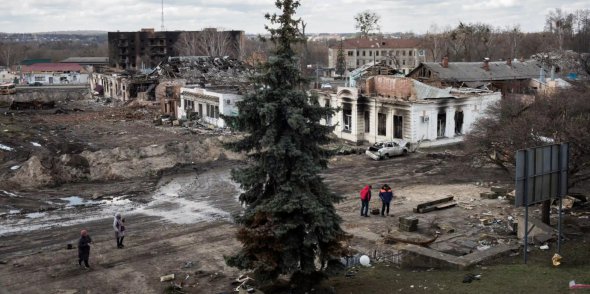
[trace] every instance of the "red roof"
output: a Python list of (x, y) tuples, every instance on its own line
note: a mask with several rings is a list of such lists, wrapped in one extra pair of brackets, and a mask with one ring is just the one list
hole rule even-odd
[[(354, 39), (349, 39), (343, 40), (343, 49), (375, 49), (384, 48), (388, 49), (405, 48), (419, 48), (419, 41), (414, 39), (391, 39), (369, 38), (356, 38)], [(331, 47), (333, 49), (338, 49), (341, 44), (337, 44)]]
[(25, 72), (64, 72), (68, 71), (79, 72), (83, 69), (79, 64), (73, 63), (39, 63), (28, 66), (22, 66), (22, 71)]

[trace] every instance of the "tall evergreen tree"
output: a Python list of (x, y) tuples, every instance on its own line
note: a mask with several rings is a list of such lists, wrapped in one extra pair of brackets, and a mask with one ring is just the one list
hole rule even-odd
[(247, 134), (242, 138), (225, 146), (232, 150), (246, 153), (250, 159), (248, 167), (233, 171), (232, 176), (241, 186), (245, 192), (240, 195), (240, 201), (246, 205), (245, 211), (235, 219), (240, 226), (236, 238), (244, 245), (238, 253), (227, 258), (227, 264), (242, 269), (253, 270), (256, 279), (266, 285), (272, 284), (281, 275), (291, 275), (291, 283), (301, 289), (306, 290), (322, 276), (321, 272), (331, 258), (342, 256), (343, 250), (343, 241), (349, 237), (340, 227), (341, 219), (337, 214), (334, 206), (341, 198), (330, 191), (318, 173), (327, 167), (328, 152), (319, 146), (330, 141), (328, 135), (334, 128), (319, 124), (321, 118), (334, 114), (334, 109), (320, 106), (315, 95), (310, 96), (306, 90), (308, 83), (301, 75), (293, 45), (303, 40), (299, 27), (300, 21), (293, 18), (296, 10), (300, 5), (299, 1), (289, 0), (278, 0), (275, 4), (283, 13), (265, 16), (274, 27), (264, 26), (270, 33), (270, 41), (275, 44), (274, 55), (261, 68), (261, 73), (253, 79), (255, 90), (238, 103), (239, 115), (230, 119), (234, 128)]
[(341, 76), (344, 75), (344, 74), (346, 70), (346, 61), (344, 53), (343, 45), (343, 41), (341, 39), (340, 44), (340, 46), (337, 54), (336, 71), (337, 74)]

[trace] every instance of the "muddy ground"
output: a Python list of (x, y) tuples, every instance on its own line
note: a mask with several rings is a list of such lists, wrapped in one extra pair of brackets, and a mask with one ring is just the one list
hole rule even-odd
[[(241, 165), (240, 156), (228, 153), (218, 146), (232, 135), (210, 130), (192, 130), (154, 126), (151, 122), (156, 110), (145, 106), (110, 106), (87, 99), (66, 102), (67, 108), (84, 110), (57, 114), (50, 112), (22, 112), (0, 116), (0, 143), (14, 150), (0, 150), (0, 222), (0, 293), (128, 293), (163, 293), (171, 282), (160, 282), (160, 276), (174, 273), (185, 293), (230, 293), (235, 286), (231, 283), (241, 272), (225, 265), (223, 257), (235, 252), (240, 247), (233, 237), (237, 227), (232, 223), (232, 214), (240, 213), (239, 187), (229, 179), (230, 170)], [(370, 255), (383, 262), (395, 262), (395, 246), (383, 243), (383, 236), (396, 230), (399, 215), (410, 215), (418, 203), (450, 195), (456, 196), (457, 207), (421, 215), (419, 229), (422, 236), (431, 236), (438, 231), (442, 235), (430, 248), (457, 255), (467, 254), (483, 244), (516, 244), (516, 237), (499, 225), (509, 217), (519, 218), (523, 213), (506, 200), (481, 200), (478, 193), (488, 191), (491, 184), (511, 185), (513, 181), (505, 172), (493, 166), (482, 165), (465, 155), (459, 147), (421, 150), (408, 156), (375, 162), (364, 155), (337, 156), (323, 176), (333, 190), (345, 198), (337, 207), (345, 230), (354, 236), (349, 245), (353, 251)], [(374, 186), (371, 208), (378, 208), (377, 187), (384, 183), (391, 185), (396, 193), (390, 217), (373, 216), (365, 219), (359, 216), (358, 192), (366, 183)], [(92, 269), (87, 271), (77, 267), (77, 249), (67, 250), (67, 244), (75, 244), (81, 228), (87, 228), (93, 240), (90, 262)], [(127, 221), (127, 235), (124, 249), (116, 249), (111, 219), (115, 212), (123, 212)], [(482, 226), (480, 218), (493, 218), (499, 220), (495, 225)]]

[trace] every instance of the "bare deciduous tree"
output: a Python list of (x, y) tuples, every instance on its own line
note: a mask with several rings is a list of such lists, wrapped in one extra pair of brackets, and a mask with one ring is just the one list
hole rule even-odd
[(230, 31), (225, 31), (221, 29), (211, 28), (206, 28), (199, 32), (185, 32), (181, 34), (175, 46), (180, 55), (189, 56), (231, 56), (237, 58), (243, 57), (243, 52), (240, 40), (234, 40)]
[(357, 14), (354, 18), (356, 22), (355, 28), (359, 30), (362, 38), (368, 38), (372, 33), (380, 31), (380, 24), (379, 26), (380, 16), (376, 13), (370, 10), (366, 10)]

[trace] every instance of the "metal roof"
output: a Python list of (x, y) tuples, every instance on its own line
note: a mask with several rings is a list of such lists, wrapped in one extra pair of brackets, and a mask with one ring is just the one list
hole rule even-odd
[(61, 61), (61, 63), (69, 63), (88, 64), (108, 64), (109, 58), (107, 57), (70, 57)]
[[(420, 64), (437, 74), (438, 78), (444, 81), (464, 82), (485, 81), (505, 80), (524, 79), (538, 78), (542, 69), (536, 61), (513, 61), (510, 66), (504, 61), (499, 62), (489, 62), (489, 71), (483, 68), (484, 62), (449, 62), (447, 68), (443, 67), (441, 63), (435, 62), (427, 62)], [(413, 72), (420, 68), (419, 65)]]

